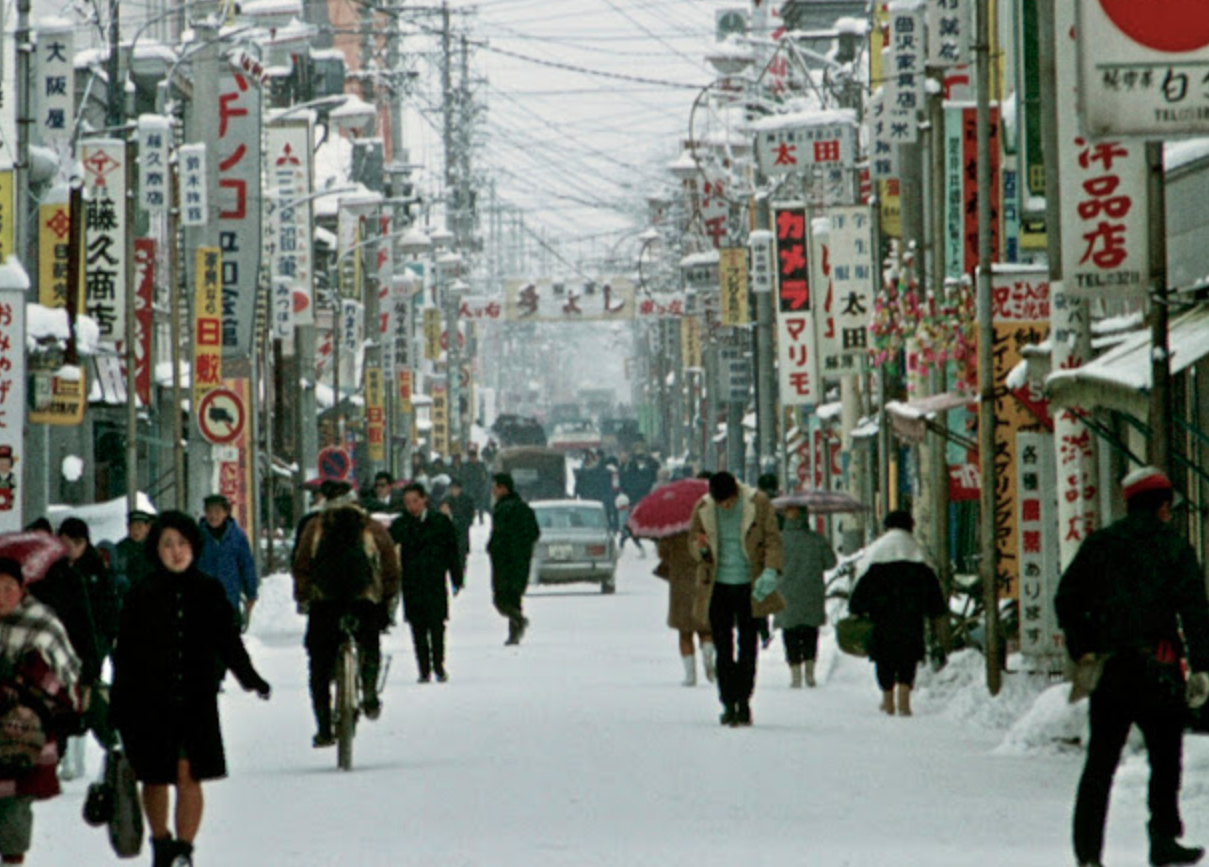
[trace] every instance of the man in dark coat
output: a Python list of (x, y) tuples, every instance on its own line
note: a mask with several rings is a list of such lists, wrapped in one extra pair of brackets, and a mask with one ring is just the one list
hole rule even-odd
[(518, 645), (529, 623), (522, 610), (522, 598), (529, 579), (530, 565), (536, 543), (540, 537), (540, 531), (533, 511), (516, 493), (514, 480), (509, 473), (498, 473), (493, 478), (492, 494), (494, 499), (492, 531), (487, 545), (492, 567), (493, 602), (498, 612), (509, 619), (509, 633), (506, 645)]
[(465, 575), (467, 559), (470, 547), (470, 534), (476, 515), (477, 503), (465, 489), (459, 479), (451, 479), (445, 498), (440, 505), (440, 510), (452, 520), (456, 533), (463, 576)]
[(651, 492), (657, 479), (660, 463), (652, 457), (642, 452), (637, 452), (624, 461), (620, 469), (619, 481), (622, 492), (626, 494), (632, 506), (636, 506), (639, 502)]
[(463, 577), (461, 555), (453, 522), (445, 515), (429, 508), (427, 493), (422, 485), (412, 482), (403, 489), (404, 513), (391, 524), (390, 534), (398, 549), (402, 573), (402, 591), (404, 615), (411, 627), (420, 683), (427, 683), (434, 674), (438, 682), (446, 682), (448, 678), (444, 663), (445, 649), (445, 622), (448, 617), (447, 575), (455, 595), (461, 590)]
[(237, 621), (245, 631), (258, 597), (259, 580), (250, 543), (245, 532), (232, 517), (232, 504), (225, 495), (215, 494), (204, 498), (204, 520), (199, 524), (204, 545), (198, 559), (198, 566), (201, 571), (218, 579), (223, 586)]
[(379, 471), (374, 478), (372, 489), (362, 500), (362, 505), (368, 512), (377, 513), (398, 514), (401, 510), (401, 501), (394, 488), (394, 478), (389, 472)]
[(479, 457), (476, 446), (471, 445), (460, 472), (460, 477), (467, 493), (473, 501), (480, 523), (484, 522), (484, 515), (489, 511), (491, 496), (491, 479), (488, 465)]
[(877, 681), (883, 693), (882, 711), (890, 715), (911, 716), (910, 696), (918, 665), (926, 656), (925, 623), (931, 619), (943, 645), (947, 630), (947, 608), (938, 578), (912, 535), (914, 520), (908, 511), (892, 511), (885, 517), (886, 532), (867, 550), (859, 568), (858, 580), (849, 602), (849, 611), (855, 615), (866, 615), (874, 622), (869, 654), (875, 664)]
[(145, 542), (151, 528), (154, 516), (144, 510), (132, 510), (128, 516), (128, 535), (117, 544), (117, 562), (115, 566), (115, 577), (120, 600), (133, 585), (140, 582), (150, 575), (152, 568), (146, 549)]
[[(1209, 605), (1203, 576), (1192, 547), (1170, 527), (1173, 490), (1169, 477), (1154, 467), (1145, 467), (1127, 476), (1122, 482), (1128, 515), (1086, 539), (1060, 581), (1054, 604), (1070, 657), (1079, 664), (1081, 685), (1091, 692), (1087, 758), (1078, 789), (1073, 822), (1074, 850), (1080, 865), (1099, 865), (1112, 780), (1131, 726), (1136, 723), (1144, 735), (1151, 768), (1149, 795), (1150, 864), (1155, 865), (1193, 864), (1202, 858), (1204, 849), (1183, 847), (1178, 841), (1183, 831), (1178, 804), (1183, 730), (1189, 714), (1186, 704), (1199, 708), (1209, 694)], [(1185, 651), (1192, 675), (1186, 688), (1180, 662)]]

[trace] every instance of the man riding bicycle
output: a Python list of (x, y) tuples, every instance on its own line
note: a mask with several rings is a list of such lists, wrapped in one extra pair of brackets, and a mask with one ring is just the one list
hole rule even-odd
[(351, 614), (355, 620), (363, 698), (362, 709), (368, 719), (377, 719), (382, 707), (377, 691), (380, 663), (380, 634), (390, 623), (390, 613), (397, 604), (400, 587), (400, 565), (389, 532), (358, 505), (347, 482), (325, 482), (327, 499), (318, 517), (307, 524), (299, 540), (293, 561), (294, 595), (299, 612), (309, 614), (305, 642), (310, 659), (310, 688), (317, 729), (313, 744), (316, 748), (333, 745), (331, 685), (342, 635), (342, 619)]

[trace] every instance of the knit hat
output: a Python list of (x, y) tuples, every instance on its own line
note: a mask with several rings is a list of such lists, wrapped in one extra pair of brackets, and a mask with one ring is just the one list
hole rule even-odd
[(1124, 497), (1127, 501), (1138, 494), (1150, 491), (1173, 491), (1173, 486), (1167, 475), (1158, 468), (1151, 466), (1146, 466), (1132, 472), (1123, 478), (1121, 482)]

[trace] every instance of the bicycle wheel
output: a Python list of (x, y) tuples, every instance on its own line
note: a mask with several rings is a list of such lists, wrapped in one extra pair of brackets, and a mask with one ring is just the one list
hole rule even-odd
[(352, 770), (352, 748), (358, 709), (357, 686), (358, 670), (357, 658), (353, 643), (347, 640), (341, 645), (336, 674), (336, 726), (338, 767), (343, 770)]

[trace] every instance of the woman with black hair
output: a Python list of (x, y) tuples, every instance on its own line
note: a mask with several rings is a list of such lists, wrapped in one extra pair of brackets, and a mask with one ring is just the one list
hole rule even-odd
[[(200, 825), (203, 805), (202, 782), (227, 776), (218, 709), (219, 662), (232, 671), (244, 688), (268, 700), (271, 686), (256, 672), (242, 642), (232, 609), (220, 582), (200, 571), (196, 564), (202, 541), (197, 523), (184, 512), (169, 511), (158, 516), (146, 542), (153, 571), (148, 579), (130, 590), (123, 607), (114, 658), (111, 719), (119, 731), (136, 776), (143, 784), (143, 808), (151, 829), (155, 867), (191, 867), (194, 841)], [(176, 840), (168, 830), (169, 787), (176, 787)]]

